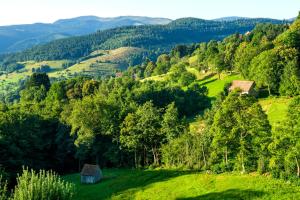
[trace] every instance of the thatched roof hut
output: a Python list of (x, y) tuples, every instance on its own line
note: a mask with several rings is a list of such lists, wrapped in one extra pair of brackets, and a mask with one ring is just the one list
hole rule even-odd
[(102, 178), (102, 172), (99, 166), (97, 165), (95, 165), (85, 164), (81, 172), (81, 183), (86, 184), (93, 184), (99, 182)]

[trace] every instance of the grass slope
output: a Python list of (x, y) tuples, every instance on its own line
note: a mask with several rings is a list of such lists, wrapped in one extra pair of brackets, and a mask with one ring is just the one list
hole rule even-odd
[(36, 69), (44, 65), (48, 65), (52, 68), (48, 74), (50, 78), (69, 78), (80, 75), (97, 76), (102, 76), (113, 75), (117, 69), (125, 69), (127, 66), (127, 58), (132, 55), (138, 54), (144, 52), (144, 50), (140, 48), (128, 47), (123, 47), (118, 49), (103, 51), (105, 50), (99, 50), (91, 53), (91, 55), (76, 64), (65, 69), (63, 68), (63, 64), (68, 63), (68, 60), (46, 61), (37, 62), (35, 61), (30, 61), (22, 62), (25, 66), (25, 68), (8, 74), (4, 74), (0, 76), (0, 93), (5, 93), (8, 91), (16, 89), (20, 80), (24, 79), (32, 74), (32, 69)]
[(79, 74), (93, 76), (100, 76), (113, 75), (116, 69), (126, 69), (128, 64), (126, 58), (134, 54), (139, 54), (145, 51), (139, 48), (129, 47), (122, 47), (117, 49), (111, 50), (98, 50), (90, 54), (90, 58), (84, 60), (62, 71), (57, 72), (53, 74), (50, 74), (50, 76), (57, 77), (61, 76), (68, 77), (73, 76)]
[(214, 98), (220, 93), (222, 92), (226, 84), (230, 83), (234, 80), (242, 80), (242, 79), (241, 75), (237, 74), (221, 74), (220, 79), (218, 79), (218, 75), (214, 75), (208, 74), (208, 75), (199, 81), (199, 84), (207, 87), (209, 92), (208, 95), (209, 97)]
[[(289, 104), (292, 100), (292, 98), (286, 97), (268, 97), (270, 98), (265, 98), (259, 99), (259, 102), (263, 109), (266, 113), (271, 124), (273, 128), (279, 125), (286, 117), (287, 112)], [(208, 95), (212, 100), (217, 97), (217, 95), (223, 91), (224, 86), (228, 83), (232, 82), (234, 80), (242, 80), (243, 78), (238, 74), (231, 74), (233, 75), (226, 74), (222, 74), (220, 79), (219, 80), (217, 75), (207, 74), (206, 74), (204, 78), (202, 73), (202, 75), (197, 72), (198, 71), (193, 68), (191, 68), (187, 70), (195, 74), (198, 78), (198, 83), (203, 86), (207, 87), (209, 92)], [(191, 126), (192, 128), (196, 128), (199, 126), (201, 119), (195, 119), (191, 120)]]
[(268, 118), (272, 126), (274, 127), (279, 124), (283, 121), (285, 120), (288, 109), (289, 104), (292, 100), (292, 98), (284, 97), (269, 97), (271, 98), (264, 99), (260, 99), (259, 102), (264, 110), (268, 116)]
[(275, 180), (269, 177), (261, 176), (255, 174), (245, 175), (224, 174), (216, 175), (212, 175), (187, 171), (157, 170), (149, 170), (143, 171), (119, 169), (121, 170), (108, 170), (104, 170), (105, 179), (99, 183), (94, 185), (80, 185), (80, 174), (69, 175), (64, 177), (67, 181), (75, 183), (77, 192), (74, 200), (83, 200), (87, 199), (91, 200), (112, 199), (140, 199), (159, 200), (164, 199), (173, 200), (188, 200), (192, 199), (211, 200), (218, 200), (265, 199), (271, 200), (286, 199), (300, 199), (300, 187), (298, 187), (280, 180)]

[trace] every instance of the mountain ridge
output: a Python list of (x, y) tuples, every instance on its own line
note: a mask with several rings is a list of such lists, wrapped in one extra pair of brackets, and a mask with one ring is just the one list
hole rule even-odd
[(219, 40), (229, 35), (236, 33), (240, 33), (242, 34), (252, 30), (257, 24), (262, 23), (284, 24), (286, 21), (267, 19), (241, 19), (233, 21), (222, 21), (206, 20), (195, 18), (182, 18), (173, 21), (165, 25), (154, 25), (134, 26), (119, 27), (106, 30), (102, 30), (86, 35), (60, 39), (41, 45), (36, 46), (19, 53), (5, 56), (4, 55), (0, 56), (1, 60), (6, 63), (10, 63), (15, 61), (38, 60), (56, 60), (67, 59), (74, 60), (89, 55), (92, 51), (99, 50), (105, 50), (116, 49), (122, 47), (138, 47), (152, 51), (156, 51), (164, 52), (168, 51), (175, 46), (179, 44), (189, 44), (209, 41), (210, 40)]
[(109, 18), (103, 18), (95, 16), (81, 16), (76, 18), (62, 19), (58, 20), (52, 23), (40, 23), (28, 24), (5, 26), (0, 26), (0, 53), (5, 53), (21, 51), (36, 45), (43, 44), (55, 40), (57, 35), (60, 35), (60, 38), (66, 38), (72, 36), (77, 36), (89, 34), (95, 32), (99, 30), (104, 30), (119, 27), (134, 25), (162, 24), (167, 24), (172, 20), (165, 18), (154, 18), (148, 17), (128, 16), (124, 16)]

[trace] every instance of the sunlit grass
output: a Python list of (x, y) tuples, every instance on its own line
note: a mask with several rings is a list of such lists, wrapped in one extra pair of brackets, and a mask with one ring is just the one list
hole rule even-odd
[(87, 199), (91, 200), (110, 199), (148, 199), (155, 200), (166, 199), (170, 200), (181, 199), (209, 199), (213, 200), (218, 199), (236, 200), (241, 199), (300, 199), (300, 187), (298, 187), (280, 180), (276, 180), (269, 177), (262, 176), (255, 174), (246, 175), (236, 174), (225, 174), (215, 175), (186, 171), (164, 170), (148, 170), (144, 171), (136, 170), (114, 169), (116, 170), (103, 170), (105, 179), (99, 183), (94, 185), (84, 185), (80, 184), (80, 175), (76, 174), (65, 176), (65, 179), (76, 184), (77, 192), (75, 200), (82, 200)]
[(292, 98), (284, 97), (269, 97), (271, 98), (261, 99), (260, 98), (259, 102), (264, 110), (268, 116), (269, 122), (270, 120), (271, 125), (275, 126), (279, 124), (286, 118), (288, 108), (290, 101), (291, 103)]

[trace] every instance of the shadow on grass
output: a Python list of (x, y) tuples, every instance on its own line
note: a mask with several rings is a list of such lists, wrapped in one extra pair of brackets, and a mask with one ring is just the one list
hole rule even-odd
[(230, 189), (220, 192), (214, 192), (202, 195), (195, 197), (181, 198), (177, 198), (177, 200), (250, 200), (254, 198), (261, 197), (266, 194), (265, 192), (252, 190), (246, 190), (234, 189)]
[(203, 77), (200, 81), (204, 81), (211, 78), (212, 77), (216, 75), (216, 73), (211, 73)]
[(131, 195), (145, 187), (154, 183), (166, 181), (170, 179), (184, 175), (197, 173), (198, 172), (188, 171), (164, 170), (141, 170), (119, 169), (109, 170), (110, 169), (102, 171), (104, 172), (104, 177), (99, 183), (91, 185), (80, 184), (80, 177), (78, 174), (67, 179), (68, 181), (76, 184), (77, 192), (75, 199), (88, 199), (92, 200), (105, 199), (109, 199), (113, 196), (118, 195), (123, 195), (124, 191), (127, 191), (125, 195), (131, 194)]
[(204, 86), (210, 83), (214, 82), (218, 80), (219, 79), (216, 78), (209, 80), (202, 82), (204, 81), (198, 81), (200, 82), (200, 86)]

